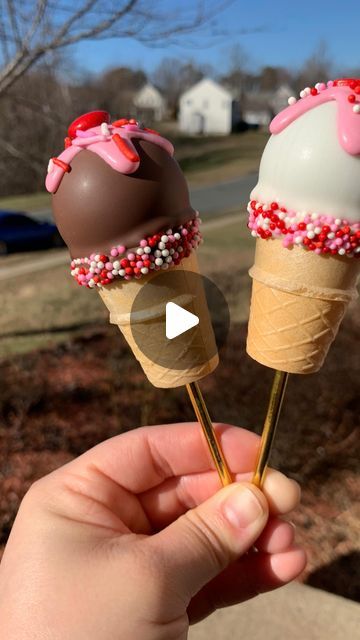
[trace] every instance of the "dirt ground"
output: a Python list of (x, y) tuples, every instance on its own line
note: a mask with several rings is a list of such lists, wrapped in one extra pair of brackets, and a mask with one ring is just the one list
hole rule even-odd
[[(33, 481), (104, 439), (139, 425), (194, 419), (184, 389), (157, 390), (148, 383), (116, 328), (98, 322), (82, 331), (80, 335), (59, 345), (0, 361), (1, 390), (0, 401), (0, 542), (3, 548), (23, 494)], [(321, 372), (315, 375), (291, 377), (271, 463), (299, 481), (303, 489), (302, 505), (292, 518), (298, 528), (298, 539), (307, 549), (310, 561), (302, 579), (313, 585), (356, 600), (360, 600), (359, 495), (359, 458), (360, 450), (359, 427), (360, 404), (359, 383), (359, 339), (358, 306), (349, 311)], [(200, 383), (214, 420), (236, 424), (260, 432), (273, 373), (252, 361), (245, 353), (246, 323), (240, 322), (233, 325), (217, 372)], [(230, 297), (237, 292), (244, 273), (223, 281), (224, 294)]]

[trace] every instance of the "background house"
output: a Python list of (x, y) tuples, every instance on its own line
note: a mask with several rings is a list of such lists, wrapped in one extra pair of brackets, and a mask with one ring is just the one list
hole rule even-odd
[(233, 98), (232, 93), (211, 79), (205, 78), (200, 81), (182, 94), (179, 103), (179, 124), (180, 130), (189, 134), (229, 134), (240, 119), (240, 115), (238, 104)]
[(147, 82), (135, 95), (133, 101), (136, 113), (136, 117), (140, 120), (144, 120), (146, 122), (155, 121), (157, 122), (163, 120), (166, 112), (166, 101), (158, 89), (153, 85)]

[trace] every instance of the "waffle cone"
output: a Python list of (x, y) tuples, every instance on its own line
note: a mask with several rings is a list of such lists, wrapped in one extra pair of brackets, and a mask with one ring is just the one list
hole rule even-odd
[[(178, 280), (182, 283), (176, 291), (172, 288), (169, 292), (169, 299), (201, 318), (201, 330), (196, 332), (197, 338), (186, 343), (186, 362), (191, 362), (190, 367), (183, 369), (180, 362), (173, 361), (170, 367), (161, 366), (146, 356), (140, 349), (134, 338), (132, 328), (136, 322), (137, 335), (142, 334), (154, 345), (154, 355), (161, 349), (167, 350), (167, 342), (164, 338), (165, 309), (163, 304), (150, 306), (132, 313), (134, 300), (144, 285), (153, 282), (155, 287), (156, 278), (164, 271), (155, 271), (139, 280), (119, 281), (100, 289), (99, 293), (110, 314), (110, 322), (117, 325), (124, 336), (134, 355), (141, 365), (148, 379), (154, 386), (162, 388), (169, 388), (181, 386), (200, 379), (214, 371), (218, 364), (218, 357), (217, 350), (204, 290), (200, 278), (194, 283), (194, 278), (187, 278), (187, 272), (199, 273), (196, 251), (192, 251), (191, 255), (183, 260), (179, 265), (172, 267), (171, 272), (179, 272), (184, 276)], [(150, 289), (148, 298), (152, 299)]]
[(249, 272), (253, 280), (252, 294), (247, 343), (247, 353), (254, 359), (265, 366), (291, 373), (305, 374), (316, 372), (321, 368), (330, 346), (335, 337), (349, 302), (357, 297), (356, 282), (360, 267), (360, 261), (353, 258), (319, 255), (305, 250), (301, 247), (285, 248), (279, 239), (264, 240), (258, 239), (256, 245), (255, 263)]

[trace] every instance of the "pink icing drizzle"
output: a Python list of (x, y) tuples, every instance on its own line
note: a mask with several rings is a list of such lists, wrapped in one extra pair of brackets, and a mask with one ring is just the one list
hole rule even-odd
[(353, 111), (354, 103), (349, 103), (348, 96), (354, 92), (347, 86), (331, 86), (314, 96), (310, 95), (302, 99), (280, 112), (272, 121), (270, 125), (270, 132), (273, 134), (278, 134), (294, 121), (308, 111), (332, 100), (337, 101), (338, 112), (337, 121), (339, 141), (344, 150), (351, 155), (360, 155), (360, 114)]
[[(118, 127), (108, 124), (109, 136), (103, 133), (100, 126), (94, 127), (86, 131), (77, 131), (77, 136), (72, 140), (72, 144), (59, 155), (58, 159), (67, 164), (70, 165), (75, 156), (84, 149), (94, 152), (115, 170), (124, 174), (130, 174), (135, 172), (139, 168), (140, 160), (135, 161), (130, 159), (121, 151), (112, 138), (114, 134), (117, 134), (126, 141), (129, 148), (136, 154), (136, 150), (131, 139), (138, 139), (145, 140), (163, 148), (171, 157), (174, 152), (173, 146), (169, 141), (157, 134), (142, 129), (137, 125), (127, 125)], [(50, 163), (49, 171), (45, 182), (47, 190), (51, 193), (56, 192), (64, 175), (64, 170), (53, 163)]]

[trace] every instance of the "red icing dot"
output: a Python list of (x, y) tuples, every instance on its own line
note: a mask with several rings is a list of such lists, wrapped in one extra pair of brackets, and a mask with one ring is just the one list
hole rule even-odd
[(356, 96), (354, 94), (350, 94), (348, 97), (348, 101), (351, 103), (354, 103), (356, 99)]
[(101, 125), (103, 122), (110, 123), (110, 115), (105, 111), (101, 110), (97, 110), (84, 114), (73, 121), (70, 125), (68, 129), (68, 134), (71, 139), (75, 139), (77, 130), (85, 131), (90, 128)]
[(311, 88), (311, 95), (315, 96), (316, 94), (317, 96), (318, 92), (316, 88)]

